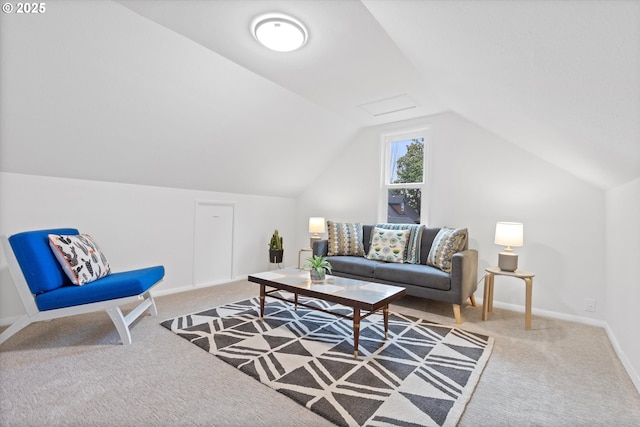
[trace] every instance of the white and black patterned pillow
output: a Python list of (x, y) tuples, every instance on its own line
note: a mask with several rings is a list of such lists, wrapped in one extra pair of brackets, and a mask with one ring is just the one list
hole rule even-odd
[(91, 236), (87, 234), (71, 235), (63, 235), (49, 234), (49, 244), (56, 258), (73, 284), (78, 285), (83, 285), (104, 277), (110, 274), (110, 266), (104, 255), (99, 249), (97, 245)]
[(451, 269), (451, 260), (454, 254), (464, 249), (466, 242), (468, 233), (466, 228), (460, 229), (441, 228), (435, 238), (427, 258), (427, 264), (448, 273)]
[(328, 237), (328, 256), (336, 256), (340, 255), (355, 256), (364, 256), (363, 228), (361, 223), (336, 223), (331, 221), (327, 221)]

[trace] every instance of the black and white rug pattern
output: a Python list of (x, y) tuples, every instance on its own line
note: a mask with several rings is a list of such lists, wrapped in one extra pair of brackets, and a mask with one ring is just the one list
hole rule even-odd
[[(189, 341), (336, 424), (346, 426), (381, 426), (386, 425), (453, 426), (457, 424), (488, 360), (493, 346), (493, 338), (397, 313), (390, 313), (388, 338), (384, 340), (384, 326), (381, 314), (374, 314), (361, 322), (359, 358), (353, 358), (353, 326), (350, 320), (298, 306), (297, 311), (292, 304), (267, 298), (264, 321), (259, 318), (259, 301), (258, 297), (163, 321), (162, 325)], [(323, 301), (303, 299), (307, 303), (351, 315), (351, 309)]]

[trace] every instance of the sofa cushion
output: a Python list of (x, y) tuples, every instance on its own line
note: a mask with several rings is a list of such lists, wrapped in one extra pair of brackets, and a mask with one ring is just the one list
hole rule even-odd
[[(48, 291), (70, 284), (70, 280), (65, 274), (50, 248), (49, 245), (48, 235), (52, 233), (69, 234), (78, 234), (78, 230), (73, 228), (64, 228), (62, 229), (51, 229), (23, 232), (12, 235), (9, 239), (10, 244), (30, 289), (33, 294), (37, 294)], [(32, 262), (35, 258), (39, 262)]]
[(364, 256), (363, 231), (362, 223), (338, 223), (331, 221), (327, 221), (328, 235), (328, 256)]
[(430, 252), (434, 240), (438, 233), (440, 228), (424, 228), (422, 237), (420, 257), (421, 256), (420, 263), (426, 265), (428, 256)]
[(363, 225), (363, 235), (364, 253), (366, 254), (368, 253), (370, 249), (371, 235), (372, 232), (374, 227), (370, 225)]
[(374, 226), (380, 228), (396, 230), (410, 230), (410, 232), (405, 249), (404, 257), (404, 261), (409, 263), (416, 264), (420, 263), (420, 252), (424, 227), (423, 225), (417, 224), (401, 224), (379, 223)]
[(436, 268), (424, 265), (408, 264), (402, 264), (382, 263), (375, 267), (374, 279), (425, 287), (448, 291), (451, 287), (450, 275)]
[(467, 228), (459, 229), (441, 228), (435, 238), (427, 259), (427, 265), (433, 266), (447, 273), (449, 273), (451, 269), (451, 259), (454, 254), (464, 249), (467, 238)]
[(381, 228), (375, 227), (372, 233), (370, 249), (367, 255), (367, 259), (378, 260), (388, 262), (403, 263), (405, 258), (405, 251), (408, 240), (412, 230), (398, 230)]
[(78, 285), (83, 285), (101, 278), (110, 274), (110, 266), (106, 258), (90, 235), (86, 234), (72, 235), (48, 234), (49, 245), (59, 263), (73, 284)]
[(374, 269), (382, 263), (376, 261), (367, 259), (363, 257), (345, 256), (332, 256), (327, 258), (332, 266), (332, 271), (352, 275), (361, 276), (367, 278), (374, 278)]
[(68, 285), (37, 296), (36, 301), (37, 306), (42, 311), (74, 306), (109, 300), (142, 294), (164, 277), (165, 270), (163, 266), (156, 266), (130, 271), (113, 273), (105, 277), (82, 286), (76, 286)]

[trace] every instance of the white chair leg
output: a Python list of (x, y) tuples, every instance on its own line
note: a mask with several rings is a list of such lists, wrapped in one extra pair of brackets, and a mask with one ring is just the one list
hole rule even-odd
[(150, 314), (153, 316), (157, 316), (158, 312), (157, 313), (157, 308), (155, 302), (155, 301), (149, 291), (145, 295), (146, 298), (151, 302), (150, 309)]
[(131, 344), (132, 340), (130, 332), (127, 324), (120, 308), (121, 307), (114, 307), (106, 310), (115, 326), (120, 336), (122, 343), (125, 345)]
[(1, 344), (25, 327), (31, 323), (31, 321), (27, 314), (20, 317), (12, 324), (5, 330), (0, 334), (0, 344)]

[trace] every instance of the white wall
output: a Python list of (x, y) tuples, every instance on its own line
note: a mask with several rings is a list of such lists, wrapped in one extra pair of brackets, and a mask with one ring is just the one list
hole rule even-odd
[[(470, 234), (470, 246), (479, 250), (479, 278), (483, 277), (485, 267), (497, 264), (497, 254), (502, 248), (492, 244), (496, 221), (516, 221), (525, 223), (525, 247), (515, 249), (520, 259), (519, 268), (534, 272), (533, 306), (535, 310), (552, 312), (569, 317), (582, 317), (600, 324), (604, 318), (605, 288), (605, 232), (603, 228), (605, 211), (605, 192), (542, 160), (453, 113), (447, 113), (415, 120), (364, 129), (321, 177), (298, 198), (298, 224), (299, 236), (303, 232), (308, 216), (323, 216), (329, 220), (371, 223), (377, 221), (377, 200), (380, 182), (380, 134), (427, 126), (431, 135), (429, 184), (422, 191), (429, 194), (428, 226), (468, 227)], [(496, 280), (495, 297), (497, 304), (524, 306), (524, 283), (520, 280), (502, 277)], [(584, 297), (595, 298), (598, 304), (596, 313), (586, 313), (584, 309)], [(481, 300), (483, 287), (481, 282), (476, 296)]]
[(606, 195), (607, 208), (606, 213), (606, 254), (607, 280), (606, 295), (607, 299), (606, 316), (613, 344), (636, 386), (640, 391), (640, 341), (638, 337), (638, 325), (640, 325), (640, 310), (638, 310), (638, 301), (640, 301), (640, 279), (637, 270), (638, 261), (640, 257), (640, 178), (631, 182), (608, 191)]
[[(193, 261), (195, 200), (203, 200), (235, 203), (233, 266), (234, 277), (239, 278), (248, 274), (269, 269), (268, 254), (268, 241), (275, 227), (284, 235), (286, 264), (294, 265), (297, 252), (293, 244), (286, 245), (294, 240), (295, 199), (188, 190), (6, 173), (0, 173), (0, 234), (9, 235), (28, 230), (61, 227), (74, 227), (94, 237), (107, 257), (114, 272), (160, 264), (165, 265), (166, 273), (165, 280), (154, 289), (155, 295), (193, 288)], [(25, 312), (10, 279), (3, 252), (0, 257), (0, 323)]]

